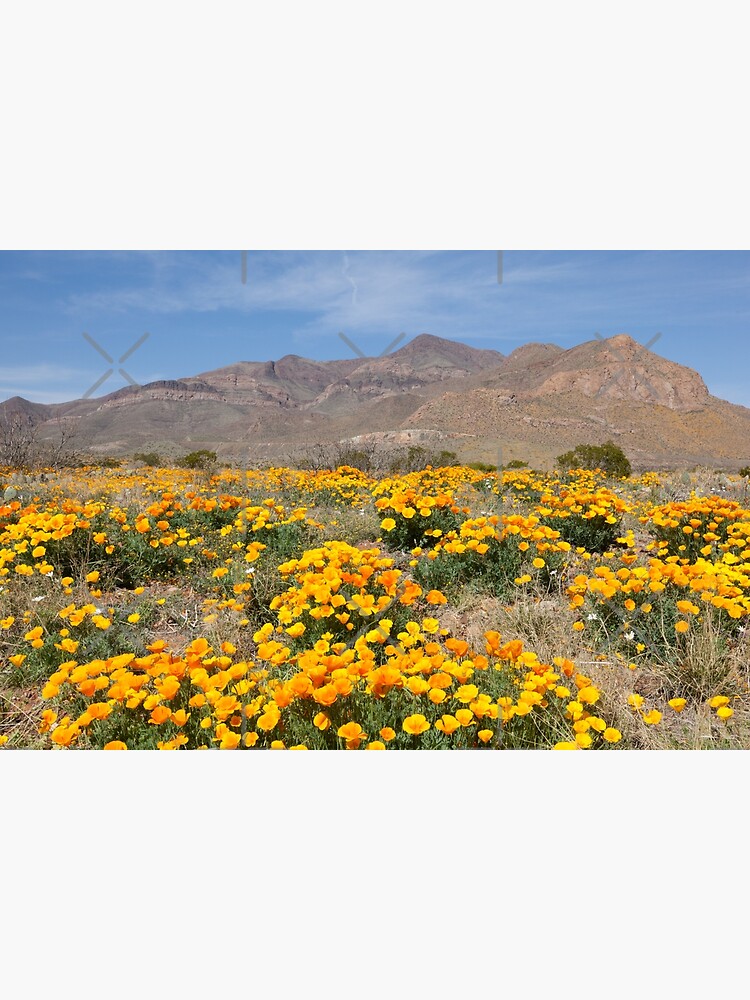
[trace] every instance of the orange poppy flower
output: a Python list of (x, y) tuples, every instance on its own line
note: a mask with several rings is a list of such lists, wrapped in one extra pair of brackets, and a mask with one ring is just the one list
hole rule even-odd
[(408, 717), (403, 721), (402, 727), (404, 731), (412, 735), (419, 735), (425, 732), (431, 728), (431, 725), (422, 714), (416, 714)]
[(444, 715), (435, 723), (436, 729), (449, 736), (462, 726), (460, 723), (453, 715)]
[(360, 724), (354, 722), (350, 722), (338, 728), (337, 735), (342, 739), (349, 741), (367, 738)]
[(434, 605), (445, 604), (447, 603), (447, 599), (444, 594), (437, 590), (430, 590), (425, 598), (428, 603)]
[(335, 703), (338, 694), (332, 684), (328, 684), (316, 690), (313, 694), (313, 699), (319, 704), (328, 707)]

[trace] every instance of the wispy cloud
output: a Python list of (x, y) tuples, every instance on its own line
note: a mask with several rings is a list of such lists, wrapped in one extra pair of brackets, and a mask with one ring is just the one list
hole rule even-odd
[(240, 281), (239, 255), (169, 254), (153, 257), (138, 283), (115, 289), (72, 294), (63, 305), (67, 314), (88, 322), (92, 317), (136, 312), (167, 315), (232, 311), (243, 315), (284, 314), (289, 317), (287, 331), (299, 353), (325, 353), (338, 345), (339, 331), (361, 338), (375, 354), (380, 351), (380, 339), (404, 332), (408, 337), (427, 331), (440, 336), (508, 343), (526, 335), (555, 334), (554, 320), (543, 321), (541, 310), (527, 304), (535, 291), (555, 315), (555, 297), (566, 296), (573, 282), (584, 277), (584, 261), (553, 258), (543, 252), (523, 255), (522, 262), (507, 254), (504, 286), (497, 285), (495, 253), (489, 252), (354, 251), (250, 253), (248, 283)]
[(34, 365), (4, 366), (0, 374), (0, 400), (15, 395), (20, 395), (32, 401), (43, 403), (64, 402), (76, 397), (76, 389), (86, 381), (91, 373), (84, 369), (42, 363)]
[[(250, 258), (250, 278), (245, 286), (239, 279), (239, 259), (215, 261), (207, 255), (182, 253), (154, 257), (147, 279), (129, 287), (72, 294), (64, 303), (67, 312), (83, 316), (133, 310), (161, 313), (208, 312), (229, 309), (247, 313), (260, 310), (314, 314), (313, 325), (335, 326), (342, 318), (364, 326), (398, 318), (429, 320), (447, 309), (482, 310), (484, 298), (505, 292), (496, 283), (494, 254), (484, 252), (450, 253), (390, 251), (345, 251), (335, 252), (264, 253)], [(506, 271), (507, 287), (564, 284), (580, 268), (574, 262), (539, 263), (515, 267), (511, 260)]]

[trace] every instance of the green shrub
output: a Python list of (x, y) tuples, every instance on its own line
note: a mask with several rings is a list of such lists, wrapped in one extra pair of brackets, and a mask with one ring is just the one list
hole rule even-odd
[(414, 578), (427, 590), (440, 590), (451, 600), (457, 600), (469, 585), (476, 593), (485, 593), (501, 598), (508, 598), (517, 588), (513, 582), (521, 573), (522, 559), (516, 539), (490, 540), (488, 551), (482, 555), (474, 551), (468, 550), (459, 555), (440, 551), (435, 559), (422, 559), (414, 569)]
[(137, 453), (133, 456), (134, 460), (141, 462), (148, 467), (161, 467), (163, 463), (161, 456), (155, 452), (150, 452), (146, 453)]
[(632, 469), (631, 464), (623, 451), (610, 440), (602, 445), (592, 445), (578, 444), (576, 448), (557, 457), (556, 462), (559, 468), (564, 471), (575, 469), (600, 469), (609, 476), (615, 478), (626, 478), (631, 475)]
[(440, 450), (434, 457), (429, 464), (439, 468), (442, 467), (455, 466), (459, 464), (457, 453), (449, 450)]
[(418, 512), (411, 517), (405, 517), (402, 513), (389, 509), (382, 512), (396, 523), (392, 529), (383, 529), (382, 539), (384, 546), (392, 551), (410, 551), (416, 547), (431, 548), (436, 544), (439, 538), (460, 527), (460, 516), (449, 506), (433, 508), (429, 517), (423, 516)]
[(189, 453), (178, 460), (178, 465), (190, 469), (198, 469), (205, 470), (216, 464), (217, 460), (217, 454), (212, 451), (202, 449), (197, 451)]
[(392, 474), (403, 474), (420, 471), (429, 466), (436, 468), (459, 465), (458, 453), (445, 449), (433, 452), (419, 445), (412, 445), (404, 450), (398, 451), (391, 456), (388, 471)]
[(617, 519), (615, 523), (608, 523), (607, 515), (597, 515), (593, 517), (585, 517), (581, 514), (571, 514), (564, 517), (549, 516), (541, 519), (541, 523), (552, 528), (560, 533), (561, 538), (575, 548), (582, 548), (591, 553), (602, 553), (610, 550), (616, 546), (616, 539), (622, 535), (622, 524), (621, 519)]

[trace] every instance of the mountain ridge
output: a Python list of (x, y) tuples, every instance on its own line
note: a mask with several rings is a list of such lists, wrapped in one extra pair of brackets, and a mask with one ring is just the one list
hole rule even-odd
[(135, 451), (156, 450), (168, 457), (206, 446), (224, 458), (243, 462), (283, 460), (313, 444), (355, 440), (391, 447), (415, 441), (441, 443), (467, 461), (520, 458), (549, 467), (555, 456), (579, 443), (598, 443), (612, 438), (642, 467), (730, 463), (747, 464), (750, 435), (750, 410), (712, 396), (700, 374), (652, 352), (625, 334), (591, 340), (568, 349), (533, 341), (506, 355), (423, 333), (387, 356), (318, 361), (290, 354), (274, 361), (241, 361), (191, 376), (125, 387), (96, 399), (81, 399), (55, 404), (37, 404), (17, 396), (0, 403), (0, 419), (15, 414), (38, 427), (41, 437), (51, 437), (61, 422), (73, 433), (79, 446), (97, 454), (131, 454)]

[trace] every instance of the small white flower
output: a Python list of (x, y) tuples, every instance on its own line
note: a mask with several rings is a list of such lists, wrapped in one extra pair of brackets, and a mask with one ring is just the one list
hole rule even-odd
[(633, 641), (635, 637), (634, 631), (633, 633), (632, 631), (626, 634), (625, 635), (625, 639), (629, 641)]
[(592, 613), (587, 616), (587, 620), (591, 621), (598, 620), (599, 616), (596, 614)]
[(32, 600), (34, 602), (39, 602), (45, 599), (47, 595), (41, 595), (39, 596), (33, 597)]

